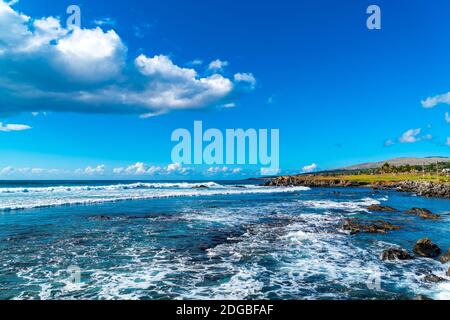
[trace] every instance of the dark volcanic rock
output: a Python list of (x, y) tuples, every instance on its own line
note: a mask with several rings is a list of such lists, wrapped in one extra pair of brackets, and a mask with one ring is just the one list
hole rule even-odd
[(414, 258), (406, 251), (406, 250), (394, 248), (392, 248), (385, 250), (382, 254), (381, 259), (385, 261), (388, 260), (410, 260)]
[(447, 276), (449, 276), (450, 278), (450, 267), (447, 272)]
[(403, 181), (398, 183), (396, 189), (402, 192), (409, 192), (414, 193), (421, 196), (430, 197), (450, 198), (450, 184), (439, 183), (419, 181)]
[(416, 194), (420, 196), (444, 198), (450, 199), (450, 184), (446, 183), (442, 183), (421, 181), (413, 181), (409, 180), (403, 181), (378, 181), (371, 183), (345, 180), (338, 176), (314, 175), (298, 175), (296, 176), (282, 176), (272, 179), (265, 183), (266, 186), (296, 186), (319, 187), (371, 187), (375, 189), (383, 189), (396, 190), (402, 192), (407, 192)]
[(425, 276), (423, 280), (428, 283), (439, 283), (448, 281), (446, 279), (433, 274), (431, 274), (426, 276)]
[(319, 187), (354, 187), (367, 186), (368, 184), (364, 182), (350, 181), (339, 179), (339, 177), (326, 179), (319, 179), (315, 176), (308, 176), (302, 175), (300, 176), (284, 176), (278, 177), (269, 181), (264, 184), (266, 186), (296, 186)]
[(394, 208), (388, 206), (376, 205), (372, 205), (367, 208), (370, 211), (388, 212), (398, 212), (398, 210)]
[(193, 186), (192, 189), (208, 189), (209, 187), (205, 185), (201, 185), (197, 186)]
[(356, 219), (347, 219), (343, 226), (343, 230), (350, 231), (351, 234), (361, 233), (359, 232), (370, 233), (386, 233), (389, 231), (400, 230), (401, 227), (393, 225), (387, 222), (383, 221), (373, 221), (361, 222)]
[(450, 262), (450, 248), (446, 253), (441, 256), (440, 259), (441, 263), (445, 264)]
[(438, 257), (441, 253), (441, 249), (428, 238), (424, 238), (417, 241), (416, 245), (414, 247), (414, 253), (418, 255), (418, 256), (432, 258)]
[(429, 210), (428, 209), (420, 208), (413, 208), (405, 212), (406, 214), (410, 214), (415, 215), (424, 219), (426, 219), (435, 220), (440, 219), (440, 215), (434, 214)]

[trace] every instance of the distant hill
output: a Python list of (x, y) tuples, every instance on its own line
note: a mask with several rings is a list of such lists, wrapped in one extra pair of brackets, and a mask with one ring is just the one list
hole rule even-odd
[(388, 163), (393, 166), (412, 165), (412, 166), (417, 165), (428, 165), (437, 163), (450, 162), (450, 157), (435, 157), (415, 158), (413, 157), (409, 158), (405, 157), (403, 158), (396, 158), (384, 161), (376, 162), (364, 163), (346, 167), (337, 169), (339, 170), (343, 170), (347, 171), (358, 170), (370, 169), (381, 168), (383, 164)]

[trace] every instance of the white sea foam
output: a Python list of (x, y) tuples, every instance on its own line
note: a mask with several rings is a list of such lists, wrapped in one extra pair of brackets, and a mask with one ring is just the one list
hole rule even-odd
[[(365, 212), (368, 205), (379, 203), (379, 199), (366, 198), (343, 201), (306, 201), (293, 197), (282, 202), (264, 202), (251, 208), (244, 206), (222, 206), (201, 210), (187, 206), (174, 215), (158, 215), (148, 224), (140, 224), (139, 228), (145, 235), (147, 231), (157, 240), (158, 232), (152, 229), (156, 221), (172, 223), (178, 227), (182, 226), (197, 227), (203, 223), (201, 230), (217, 230), (207, 224), (221, 224), (220, 230), (245, 230), (238, 233), (228, 234), (205, 250), (206, 256), (193, 254), (189, 251), (177, 250), (170, 244), (168, 248), (152, 247), (151, 243), (131, 242), (126, 233), (111, 234), (107, 244), (112, 256), (123, 258), (108, 268), (110, 257), (99, 250), (89, 251), (90, 270), (82, 270), (88, 275), (89, 286), (85, 285), (79, 290), (65, 283), (66, 274), (43, 272), (43, 264), (17, 273), (19, 277), (26, 278), (33, 287), (41, 287), (40, 298), (72, 298), (78, 295), (82, 298), (117, 299), (167, 298), (174, 299), (266, 299), (275, 297), (282, 299), (347, 299), (359, 297), (396, 299), (398, 291), (410, 298), (422, 293), (436, 299), (450, 299), (450, 286), (446, 283), (429, 286), (423, 282), (424, 269), (443, 277), (446, 268), (437, 261), (426, 259), (417, 259), (392, 263), (380, 261), (380, 252), (396, 244), (374, 239), (369, 242), (360, 242), (356, 238), (340, 232), (341, 220), (347, 215), (356, 212)], [(259, 193), (288, 192), (306, 189), (291, 188), (277, 189), (250, 186), (245, 189), (225, 186), (221, 189), (149, 190), (154, 192), (178, 192), (181, 197), (192, 192), (198, 195), (213, 195), (217, 192)], [(380, 275), (380, 290), (368, 287), (374, 275)], [(70, 242), (65, 242), (57, 247), (69, 250)], [(53, 248), (49, 251), (59, 257), (64, 255)], [(344, 210), (337, 215), (332, 209)], [(25, 294), (18, 297), (25, 299), (30, 297)], [(266, 222), (269, 216), (273, 221)]]
[(205, 187), (212, 188), (223, 188), (223, 186), (215, 182), (195, 183), (186, 183), (182, 182), (178, 183), (154, 183), (136, 182), (138, 183), (103, 185), (99, 185), (63, 186), (39, 187), (16, 187), (0, 188), (0, 194), (30, 193), (68, 193), (88, 191), (108, 191), (121, 190), (144, 189), (164, 189), (171, 188), (184, 189)]
[(321, 200), (317, 200), (305, 201), (299, 200), (299, 203), (306, 207), (318, 209), (327, 209), (325, 210), (339, 209), (357, 213), (358, 212), (368, 212), (367, 207), (371, 205), (380, 204), (380, 201), (372, 198), (364, 198), (364, 199), (353, 201), (345, 201)]
[(309, 188), (303, 187), (287, 187), (283, 188), (254, 186), (226, 186), (211, 182), (206, 183), (139, 183), (127, 185), (123, 184), (107, 186), (92, 186), (31, 188), (26, 192), (13, 188), (14, 192), (5, 192), (0, 195), (0, 211), (5, 211), (36, 208), (70, 205), (85, 205), (121, 201), (154, 199), (184, 197), (192, 197), (226, 195), (263, 194), (276, 193), (286, 193), (309, 190)]

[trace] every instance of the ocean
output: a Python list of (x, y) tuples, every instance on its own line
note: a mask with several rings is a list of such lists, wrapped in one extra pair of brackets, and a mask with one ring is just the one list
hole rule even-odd
[[(450, 299), (450, 282), (427, 284), (422, 278), (431, 273), (444, 277), (449, 266), (432, 259), (418, 258), (408, 261), (386, 262), (379, 259), (383, 250), (392, 247), (402, 247), (410, 252), (418, 238), (429, 237), (445, 251), (450, 247), (450, 200), (428, 199), (405, 193), (354, 188), (345, 189), (293, 187), (279, 188), (258, 186), (256, 182), (244, 181), (176, 182), (121, 181), (63, 182), (0, 182), (0, 299), (315, 299), (413, 299), (420, 294), (435, 299)], [(386, 234), (350, 234), (341, 227), (347, 218), (356, 218), (388, 221), (403, 228)], [(442, 215), (442, 219), (434, 221), (400, 213), (377, 213), (366, 210), (370, 204), (390, 205), (400, 210), (422, 207)]]

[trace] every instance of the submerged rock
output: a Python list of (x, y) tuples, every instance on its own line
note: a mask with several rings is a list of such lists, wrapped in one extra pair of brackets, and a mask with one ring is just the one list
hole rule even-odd
[(370, 211), (389, 212), (398, 212), (398, 210), (389, 206), (378, 205), (374, 204), (376, 205), (372, 205), (367, 208)]
[(450, 262), (450, 248), (446, 253), (441, 256), (440, 259), (441, 263), (445, 264)]
[(407, 214), (409, 214), (417, 216), (422, 218), (425, 219), (435, 220), (440, 219), (440, 215), (434, 214), (429, 210), (428, 209), (420, 208), (413, 208), (404, 212)]
[(423, 257), (432, 258), (438, 257), (441, 254), (442, 250), (428, 238), (424, 238), (417, 241), (415, 246), (414, 247), (414, 253), (419, 256)]
[(428, 283), (439, 283), (448, 281), (446, 279), (433, 274), (431, 274), (426, 276), (425, 276), (423, 280)]
[(113, 218), (107, 216), (101, 215), (102, 216), (98, 216), (90, 217), (89, 219), (93, 221), (109, 221)]
[(367, 223), (361, 222), (356, 219), (347, 219), (343, 226), (343, 229), (351, 232), (351, 234), (354, 234), (362, 232), (367, 233), (381, 233), (383, 234), (389, 231), (400, 230), (402, 227), (392, 225), (388, 222), (379, 220), (377, 221), (368, 221)]
[(413, 259), (413, 256), (409, 254), (406, 250), (395, 248), (390, 248), (382, 252), (382, 254), (381, 259), (385, 261), (388, 260), (409, 260)]

